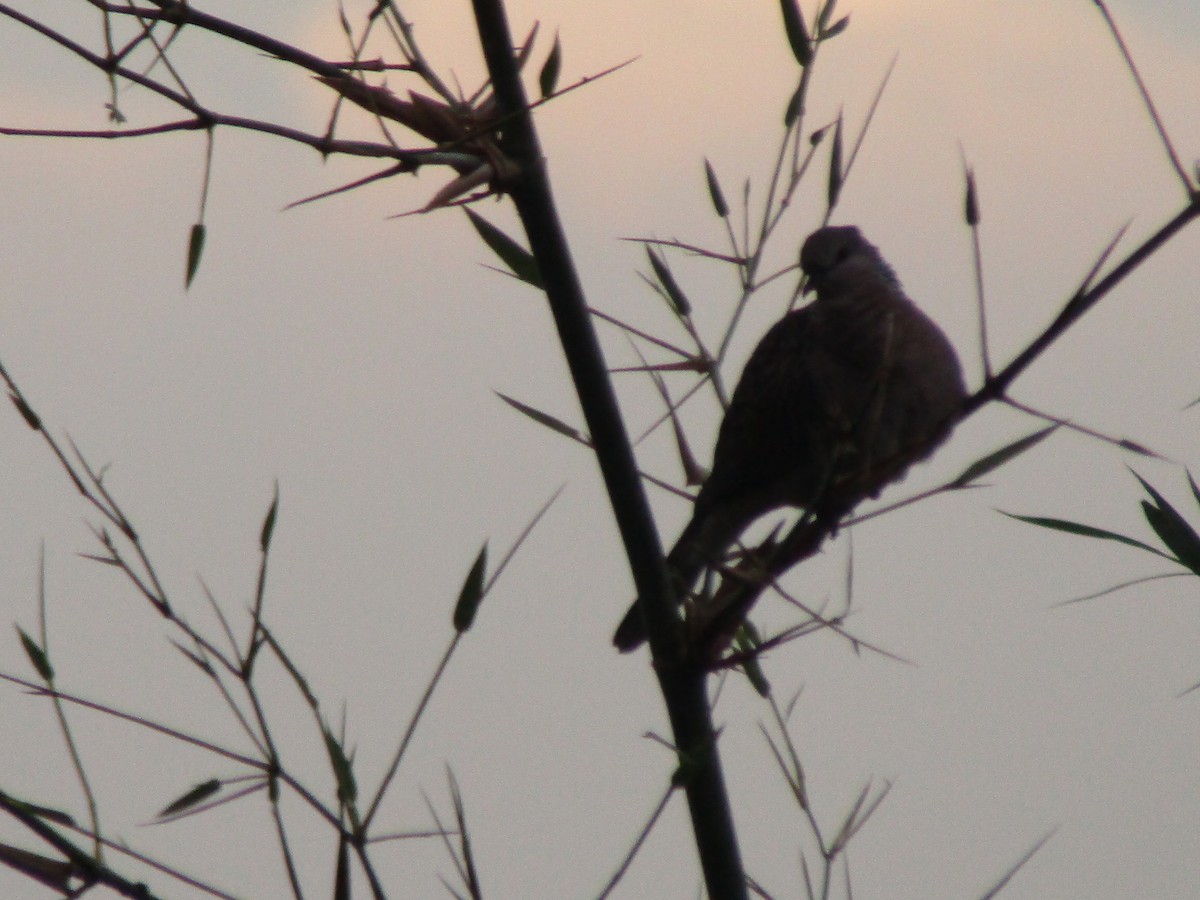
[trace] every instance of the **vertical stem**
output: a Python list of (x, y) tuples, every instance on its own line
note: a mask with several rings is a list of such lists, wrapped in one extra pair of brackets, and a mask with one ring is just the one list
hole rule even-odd
[(622, 538), (647, 621), (652, 653), (681, 761), (687, 773), (686, 790), (700, 859), (710, 900), (745, 900), (748, 895), (708, 706), (705, 671), (690, 661), (683, 641), (659, 541), (624, 424), (563, 230), (556, 213), (546, 168), (513, 55), (512, 40), (502, 0), (472, 0), (479, 34), (503, 122), (502, 150), (520, 172), (510, 191), (535, 257)]

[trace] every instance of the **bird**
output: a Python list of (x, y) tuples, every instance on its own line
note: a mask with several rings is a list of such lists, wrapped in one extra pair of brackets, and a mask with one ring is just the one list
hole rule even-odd
[[(877, 496), (886, 485), (903, 477), (911, 465), (928, 457), (948, 436), (961, 415), (967, 393), (958, 356), (942, 329), (908, 298), (894, 272), (877, 249), (853, 226), (825, 226), (812, 233), (801, 246), (800, 267), (806, 277), (803, 294), (815, 293), (814, 301), (787, 313), (769, 329), (749, 357), (720, 424), (710, 472), (695, 499), (692, 516), (665, 560), (678, 598), (684, 599), (706, 568), (717, 566), (742, 532), (759, 517), (785, 507), (801, 508), (829, 531), (862, 500)], [(647, 628), (636, 600), (614, 633), (613, 644), (624, 653), (644, 643)]]

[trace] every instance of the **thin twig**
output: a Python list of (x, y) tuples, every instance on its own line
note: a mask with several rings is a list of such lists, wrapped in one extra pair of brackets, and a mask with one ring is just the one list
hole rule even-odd
[[(72, 734), (62, 702), (58, 696), (52, 694), (52, 701), (68, 752), (85, 798), (92, 830), (95, 837), (93, 850), (96, 861), (103, 864), (101, 835), (98, 806), (77, 746)], [(45, 572), (45, 547), (43, 543), (40, 549), (39, 562), (38, 599), (41, 648), (48, 661), (50, 654), (46, 609)], [(54, 690), (54, 679), (51, 671), (45, 685), (52, 691)]]
[(364, 833), (368, 830), (396, 773), (424, 712), (428, 705), (462, 637), (462, 633), (456, 632), (438, 663), (411, 717), (395, 753), (369, 805), (362, 822), (362, 829)]
[(1197, 188), (1188, 174), (1177, 154), (1167, 133), (1166, 129), (1149, 92), (1116, 24), (1103, 0), (1093, 0), (1115, 41), (1128, 70), (1134, 79), (1142, 100), (1158, 134), (1165, 150), (1189, 197), (1196, 194)]
[(130, 881), (96, 860), (63, 836), (31, 811), (26, 804), (0, 790), (0, 808), (15, 818), (26, 828), (61, 853), (70, 862), (86, 885), (103, 884), (121, 896), (138, 900), (158, 900), (158, 895), (154, 894), (143, 884)]
[(1066, 303), (1055, 320), (1005, 367), (964, 402), (963, 419), (972, 414), (987, 403), (1003, 396), (1009, 385), (1095, 305), (1138, 268), (1169, 240), (1200, 215), (1200, 193), (1196, 193), (1187, 205), (1130, 253), (1093, 287), (1079, 292)]
[(634, 860), (668, 805), (676, 790), (675, 785), (669, 785), (662, 795), (657, 805), (650, 815), (615, 872), (597, 895), (597, 900), (606, 900), (628, 871)]

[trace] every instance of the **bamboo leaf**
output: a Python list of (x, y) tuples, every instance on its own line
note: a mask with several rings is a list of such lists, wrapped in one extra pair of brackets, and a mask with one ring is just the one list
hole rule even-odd
[(276, 522), (279, 502), (278, 484), (276, 484), (275, 491), (272, 502), (264, 519), (260, 534), (260, 546), (263, 553), (268, 551)]
[(1033, 857), (1047, 842), (1056, 832), (1057, 827), (1048, 832), (1040, 839), (981, 896), (980, 900), (994, 900), (1012, 879)]
[(761, 644), (761, 638), (756, 629), (747, 619), (738, 630), (735, 640), (735, 647), (739, 653), (745, 654), (745, 660), (740, 664), (751, 685), (760, 696), (765, 698), (770, 696), (771, 690), (770, 684), (763, 671), (759, 659), (754, 653)]
[(1196, 574), (1200, 574), (1200, 550), (1197, 546), (1195, 532), (1179, 520), (1172, 512), (1168, 512), (1147, 501), (1142, 501), (1141, 505), (1146, 519), (1165, 546), (1173, 552), (1177, 560)]
[(219, 779), (210, 779), (195, 786), (178, 798), (170, 803), (159, 812), (157, 817), (161, 819), (173, 816), (197, 805), (212, 796), (220, 790), (222, 784)]
[(887, 782), (873, 799), (868, 800), (871, 783), (867, 782), (831, 845), (830, 854), (840, 853), (860, 830), (877, 810), (890, 792), (892, 784)]
[(966, 223), (971, 227), (975, 227), (980, 222), (980, 216), (974, 174), (972, 169), (967, 168), (965, 174), (965, 187), (964, 214)]
[(19, 807), (32, 815), (74, 828), (76, 824), (72, 816), (65, 812), (55, 808), (38, 805), (9, 796), (9, 802)]
[(804, 20), (802, 11), (797, 0), (781, 0), (781, 7), (786, 35), (796, 61), (802, 68), (807, 66), (812, 60), (812, 48), (809, 35)]
[(274, 653), (291, 677), (307, 703), (316, 712), (319, 708), (319, 702), (309, 686), (308, 681), (299, 670), (267, 627), (260, 622), (259, 626), (263, 639)]
[(17, 847), (0, 843), (0, 863), (58, 892), (63, 896), (80, 896), (71, 888), (71, 881), (76, 875), (76, 866), (72, 862), (45, 856)]
[(1035, 446), (1043, 440), (1059, 426), (1052, 425), (1025, 436), (991, 453), (971, 464), (958, 475), (948, 486), (953, 489), (965, 487), (985, 475), (999, 468), (1016, 457)]
[(1025, 516), (1000, 510), (1002, 514), (1026, 523), (1074, 535), (1113, 541), (1145, 551), (1172, 561), (1179, 562), (1175, 558), (1144, 542), (1107, 530), (1061, 519), (1046, 517)]
[(864, 808), (872, 786), (869, 780), (863, 787), (851, 808), (845, 817), (836, 835), (830, 845), (831, 854), (842, 851), (857, 829), (856, 825), (860, 813)]
[(1175, 555), (1179, 562), (1195, 573), (1200, 575), (1200, 537), (1182, 515), (1152, 486), (1134, 471), (1135, 476), (1153, 499), (1155, 503), (1142, 502), (1143, 511), (1149, 523), (1168, 549)]
[(447, 765), (447, 775), (459, 833), (461, 862), (464, 870), (462, 874), (471, 897), (476, 898), (482, 897), (482, 890), (473, 852), (472, 845), (465, 816), (465, 809), (461, 793), (456, 779), (451, 769)]
[(168, 639), (172, 645), (210, 677), (216, 678), (216, 673), (210, 664), (196, 653), (190, 650), (173, 639)]
[(726, 218), (729, 214), (729, 208), (719, 184), (716, 174), (709, 160), (705, 158), (705, 165), (706, 179), (710, 196), (714, 209), (719, 217)]
[(651, 247), (647, 246), (646, 251), (649, 261), (657, 279), (662, 287), (675, 312), (682, 317), (687, 317), (691, 311), (691, 306), (690, 302), (678, 284), (667, 265)]
[(828, 40), (838, 35), (845, 30), (848, 26), (850, 15), (846, 15), (827, 28), (821, 30), (819, 34), (820, 40)]
[(1187, 473), (1187, 477), (1193, 496), (1197, 502), (1200, 506), (1200, 485), (1198, 485), (1189, 470)]
[(467, 575), (460, 592), (453, 614), (453, 624), (456, 631), (462, 634), (470, 629), (484, 595), (487, 555), (487, 547), (485, 543)]
[(357, 789), (356, 782), (352, 769), (352, 765), (341, 744), (327, 726), (323, 730), (327, 751), (338, 787), (338, 798), (347, 807), (352, 807), (357, 797)]
[(31, 429), (39, 432), (42, 428), (42, 424), (40, 418), (26, 402), (23, 398), (15, 394), (10, 394), (10, 399)]
[(185, 289), (189, 288), (197, 272), (202, 255), (206, 236), (206, 226), (202, 223), (198, 223), (192, 226), (189, 236), (185, 280)]
[(557, 418), (518, 401), (500, 392), (495, 392), (503, 401), (515, 409), (542, 425), (550, 429), (579, 442), (591, 445), (589, 441), (576, 429)]
[(1157, 459), (1162, 459), (1162, 456), (1149, 448), (1127, 438), (1123, 438), (1117, 441), (1117, 446), (1132, 453)]
[(835, 124), (833, 140), (831, 151), (827, 190), (827, 203), (829, 208), (836, 206), (844, 180), (843, 163), (843, 150), (842, 119), (840, 114)]
[(54, 671), (43, 648), (36, 643), (25, 631), (18, 626), (17, 628), (20, 640), (28, 658), (40, 677), (49, 685), (54, 679)]
[[(786, 107), (784, 121), (785, 128), (791, 128), (796, 122), (804, 109), (805, 89), (806, 85), (803, 79), (801, 83), (793, 93)], [(814, 134), (810, 140), (815, 144), (820, 139), (817, 135), (822, 133), (824, 129)]]
[(518, 279), (538, 289), (542, 289), (543, 285), (536, 261), (531, 253), (498, 228), (469, 209), (465, 209), (466, 214), (479, 235), (488, 246)]
[(823, 33), (832, 15), (836, 8), (837, 0), (828, 0), (820, 5), (816, 22), (816, 30), (818, 34)]
[(530, 31), (525, 39), (516, 49), (516, 64), (519, 72), (523, 71), (524, 67), (531, 55), (540, 27), (540, 21), (535, 20)]
[(553, 46), (539, 74), (539, 88), (543, 99), (547, 98), (554, 94), (561, 70), (561, 64), (562, 54), (560, 41), (557, 33)]

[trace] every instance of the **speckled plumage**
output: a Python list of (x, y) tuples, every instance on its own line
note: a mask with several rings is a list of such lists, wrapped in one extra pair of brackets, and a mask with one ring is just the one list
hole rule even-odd
[[(876, 495), (944, 441), (956, 421), (966, 394), (957, 355), (941, 330), (907, 298), (890, 267), (854, 226), (824, 227), (808, 237), (801, 251), (801, 265), (817, 300), (784, 316), (764, 336), (748, 360), (719, 430), (711, 472), (697, 497), (692, 518), (667, 558), (678, 590), (686, 594), (706, 567), (717, 563), (743, 530), (758, 517), (784, 506), (810, 508), (821, 521), (832, 525), (862, 500)], [(645, 640), (644, 623), (635, 603), (617, 630), (613, 643), (623, 651), (633, 650)]]

